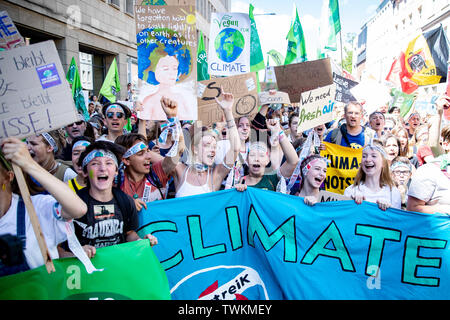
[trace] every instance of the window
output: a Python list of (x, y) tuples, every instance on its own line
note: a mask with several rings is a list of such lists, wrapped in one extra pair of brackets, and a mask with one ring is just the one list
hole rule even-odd
[(125, 3), (125, 12), (131, 15), (134, 15), (134, 10), (135, 0), (126, 0)]
[(120, 0), (108, 0), (108, 3), (113, 5), (120, 9)]

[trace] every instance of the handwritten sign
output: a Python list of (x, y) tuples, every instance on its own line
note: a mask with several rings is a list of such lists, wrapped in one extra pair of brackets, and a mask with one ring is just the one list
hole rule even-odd
[(335, 73), (333, 73), (333, 80), (336, 85), (336, 95), (335, 100), (339, 102), (347, 103), (351, 101), (356, 101), (356, 97), (355, 99), (349, 90), (359, 84), (356, 82), (341, 76)]
[(333, 84), (333, 78), (330, 60), (331, 59), (327, 58), (326, 59), (314, 60), (301, 63), (278, 66), (274, 66), (278, 88), (281, 91), (288, 93), (292, 103), (300, 102), (301, 93), (311, 90)]
[(13, 136), (23, 138), (59, 128), (79, 120), (67, 81), (55, 45), (53, 41), (46, 41), (36, 44), (22, 47), (3, 52), (0, 56), (0, 139)]
[(0, 11), (0, 48), (7, 50), (25, 45), (24, 39), (20, 34), (6, 11)]
[(274, 94), (270, 94), (270, 93), (266, 91), (267, 92), (262, 92), (258, 93), (259, 103), (259, 105), (270, 104), (290, 104), (290, 101), (289, 96), (287, 93), (278, 91)]
[(336, 86), (333, 84), (302, 93), (299, 114), (298, 132), (300, 133), (304, 131), (333, 120), (333, 110), (335, 102), (334, 98), (336, 90)]
[(147, 6), (135, 6), (135, 13), (137, 40), (138, 62), (138, 76), (140, 83), (138, 100), (143, 104), (143, 111), (138, 114), (139, 118), (147, 120), (168, 120), (161, 106), (160, 101), (163, 96), (177, 102), (178, 106), (178, 119), (183, 120), (197, 120), (198, 115), (196, 94), (197, 66), (197, 42), (195, 6)]
[(214, 122), (221, 122), (223, 113), (220, 109), (215, 100), (215, 98), (220, 96), (222, 87), (225, 92), (233, 94), (235, 102), (233, 108), (233, 113), (235, 118), (254, 115), (258, 112), (258, 107), (257, 102), (258, 98), (257, 89), (257, 82), (256, 74), (254, 72), (241, 75), (239, 75), (221, 78), (216, 78), (199, 82), (198, 83), (198, 92), (199, 118), (204, 126), (206, 126)]

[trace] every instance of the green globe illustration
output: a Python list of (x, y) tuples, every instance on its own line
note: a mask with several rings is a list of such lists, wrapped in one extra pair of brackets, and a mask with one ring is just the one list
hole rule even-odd
[(237, 30), (233, 28), (226, 28), (221, 31), (217, 36), (214, 43), (216, 52), (219, 58), (223, 61), (229, 63), (235, 61), (239, 57), (242, 52), (244, 48), (245, 43), (244, 36)]

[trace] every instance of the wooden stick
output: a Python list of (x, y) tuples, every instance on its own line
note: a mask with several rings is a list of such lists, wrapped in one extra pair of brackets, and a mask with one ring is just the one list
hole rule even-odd
[(15, 176), (24, 202), (37, 240), (39, 245), (40, 250), (43, 257), (44, 263), (49, 274), (56, 271), (51, 257), (50, 256), (40, 225), (35, 209), (32, 203), (29, 191), (21, 168), (14, 164), (12, 164)]

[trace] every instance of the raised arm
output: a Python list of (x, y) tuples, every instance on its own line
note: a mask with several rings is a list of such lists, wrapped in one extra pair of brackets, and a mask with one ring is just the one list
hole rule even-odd
[(87, 211), (87, 206), (70, 188), (67, 184), (55, 177), (43, 168), (36, 162), (32, 158), (25, 143), (15, 138), (6, 138), (1, 143), (1, 147), (6, 158), (14, 164), (18, 166), (25, 172), (32, 176), (37, 181), (58, 201), (62, 208), (61, 214), (64, 219), (68, 220), (82, 217)]
[(218, 105), (219, 105), (223, 112), (228, 130), (228, 138), (230, 142), (230, 149), (227, 154), (226, 154), (222, 164), (217, 165), (214, 170), (214, 187), (220, 187), (220, 185), (227, 175), (233, 166), (235, 162), (240, 151), (240, 140), (239, 136), (233, 115), (232, 109), (234, 104), (234, 98), (232, 94), (223, 92), (223, 88), (222, 90), (221, 99), (215, 98)]

